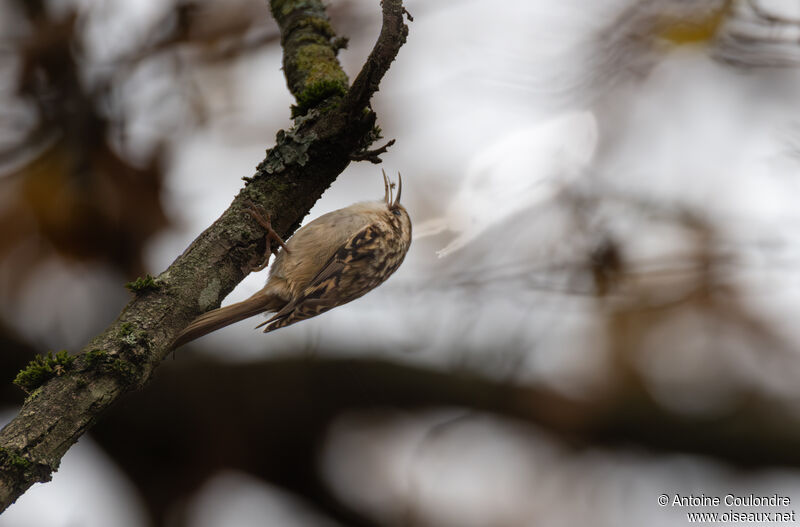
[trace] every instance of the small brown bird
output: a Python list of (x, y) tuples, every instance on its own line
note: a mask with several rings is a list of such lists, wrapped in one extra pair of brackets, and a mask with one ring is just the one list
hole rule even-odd
[(393, 186), (384, 172), (385, 195), (383, 200), (358, 203), (323, 215), (298, 230), (286, 244), (274, 233), (266, 220), (255, 210), (248, 211), (266, 228), (269, 237), (277, 240), (283, 249), (278, 252), (264, 287), (246, 300), (208, 312), (195, 319), (178, 337), (173, 346), (177, 347), (208, 333), (263, 312), (274, 312), (273, 316), (256, 327), (265, 326), (265, 333), (320, 314), (333, 308), (359, 298), (386, 280), (401, 264), (411, 244), (411, 220), (406, 210), (400, 203), (402, 180), (399, 173), (397, 195), (393, 197)]

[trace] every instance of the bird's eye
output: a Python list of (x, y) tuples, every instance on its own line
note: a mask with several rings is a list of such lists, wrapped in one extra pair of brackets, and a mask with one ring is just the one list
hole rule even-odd
[(401, 214), (400, 210), (398, 209), (393, 209), (392, 212), (394, 215), (399, 217)]

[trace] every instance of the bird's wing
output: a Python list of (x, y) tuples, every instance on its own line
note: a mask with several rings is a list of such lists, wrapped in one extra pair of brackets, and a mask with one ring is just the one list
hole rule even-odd
[(386, 249), (382, 240), (393, 235), (385, 224), (376, 221), (365, 226), (345, 241), (333, 254), (304, 290), (302, 294), (279, 311), (271, 318), (258, 326), (267, 326), (263, 331), (268, 332), (317, 315), (362, 296), (389, 276), (394, 269), (387, 269)]

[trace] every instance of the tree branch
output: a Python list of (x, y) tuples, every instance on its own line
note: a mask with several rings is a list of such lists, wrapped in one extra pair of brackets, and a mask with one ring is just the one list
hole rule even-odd
[(346, 95), (342, 105), (343, 110), (352, 116), (367, 106), (372, 95), (378, 90), (380, 82), (394, 60), (401, 46), (405, 43), (409, 31), (403, 20), (403, 15), (407, 13), (401, 2), (390, 0), (382, 0), (383, 16), (383, 23), (379, 37), (368, 58)]
[[(335, 57), (336, 40), (320, 0), (271, 0), (271, 9), (281, 28), (286, 81), (297, 101), (295, 126), (289, 131), (279, 131), (276, 142), (230, 207), (207, 229), (157, 278), (140, 282), (134, 299), (127, 305), (114, 323), (87, 344), (75, 361), (53, 373), (53, 377), (30, 393), (18, 416), (0, 431), (0, 511), (4, 510), (34, 483), (48, 481), (68, 448), (95, 423), (99, 416), (125, 393), (142, 387), (169, 351), (174, 338), (196, 316), (215, 307), (259, 262), (266, 248), (262, 229), (244, 209), (248, 200), (262, 205), (270, 216), (276, 232), (285, 237), (291, 234), (319, 197), (350, 162), (351, 155), (369, 146), (376, 117), (371, 110), (363, 111), (405, 38), (401, 0), (385, 0), (383, 30), (355, 86), (344, 92), (347, 80)], [(361, 81), (363, 73), (369, 81)]]
[(319, 2), (304, 2), (296, 0), (272, 0), (270, 4), (272, 13), (279, 25), (281, 33), (281, 44), (283, 48), (283, 68), (289, 90), (298, 102), (293, 109), (294, 115), (303, 115), (311, 108), (330, 97), (344, 96), (348, 89), (348, 79), (336, 57), (339, 46), (336, 42), (336, 36), (329, 22), (323, 5)]

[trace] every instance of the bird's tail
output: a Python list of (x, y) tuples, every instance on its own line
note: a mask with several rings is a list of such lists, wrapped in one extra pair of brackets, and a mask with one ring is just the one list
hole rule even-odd
[(207, 334), (237, 322), (266, 311), (277, 311), (287, 302), (276, 295), (259, 292), (245, 300), (225, 307), (210, 311), (198, 317), (187, 326), (179, 335), (171, 347), (176, 348)]

